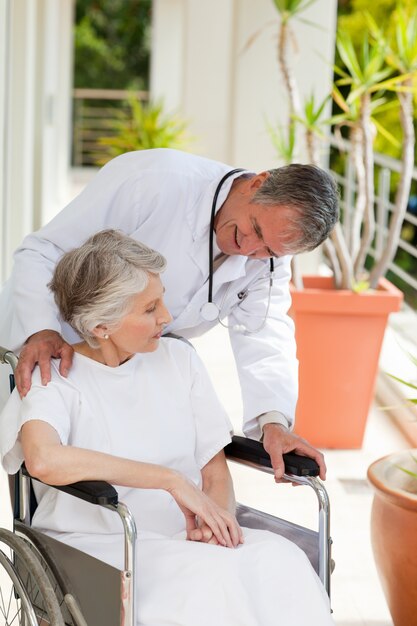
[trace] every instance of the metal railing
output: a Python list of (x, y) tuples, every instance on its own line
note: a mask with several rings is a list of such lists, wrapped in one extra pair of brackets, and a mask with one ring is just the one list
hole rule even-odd
[(72, 153), (72, 165), (77, 167), (98, 165), (98, 161), (102, 164), (110, 158), (108, 147), (100, 143), (100, 139), (115, 136), (118, 130), (121, 114), (128, 112), (127, 98), (134, 95), (143, 102), (147, 102), (149, 95), (147, 91), (136, 91), (101, 89), (73, 89), (73, 130)]
[[(389, 266), (388, 278), (403, 291), (406, 300), (413, 309), (417, 311), (417, 215), (407, 211), (404, 219), (401, 236), (396, 256)], [(375, 240), (370, 255), (374, 258), (379, 258), (386, 244), (390, 217), (394, 207), (392, 200), (391, 179), (393, 174), (398, 174), (402, 170), (400, 161), (379, 153), (374, 153), (375, 171), (375, 205), (376, 227)], [(336, 180), (341, 188), (341, 206), (344, 222), (349, 222), (357, 191), (349, 141), (333, 137), (330, 137), (330, 147), (344, 157), (343, 174), (332, 169)], [(417, 167), (413, 168), (413, 186), (417, 186)]]

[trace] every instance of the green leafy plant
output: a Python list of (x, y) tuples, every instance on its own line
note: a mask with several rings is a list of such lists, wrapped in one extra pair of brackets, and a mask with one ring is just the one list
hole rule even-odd
[(275, 127), (267, 122), (266, 125), (273, 145), (285, 164), (289, 164), (294, 162), (296, 143), (296, 138), (295, 127), (291, 126), (288, 130), (288, 135), (285, 128), (279, 127)]
[(323, 125), (328, 122), (323, 118), (326, 106), (331, 97), (330, 95), (326, 96), (321, 102), (317, 103), (313, 92), (309, 97), (305, 99), (303, 108), (300, 115), (293, 114), (293, 120), (304, 127), (307, 153), (310, 162), (314, 164), (319, 164), (320, 158), (318, 147), (318, 140), (322, 140), (326, 137), (323, 131)]
[(162, 102), (144, 104), (133, 95), (127, 99), (128, 111), (119, 111), (115, 126), (116, 132), (114, 136), (100, 138), (99, 144), (107, 147), (107, 156), (98, 158), (96, 164), (101, 165), (110, 159), (129, 151), (157, 148), (173, 148), (184, 149), (191, 140), (186, 132), (187, 123), (176, 115), (164, 112)]
[[(337, 78), (331, 95), (341, 110), (339, 114), (326, 119), (324, 115), (326, 101), (316, 104), (312, 95), (306, 99), (303, 106), (299, 105), (298, 91), (288, 54), (288, 23), (313, 2), (273, 1), (280, 17), (278, 45), (278, 63), (288, 98), (290, 114), (287, 128), (289, 136), (299, 136), (294, 126), (301, 125), (304, 129), (308, 159), (319, 166), (319, 141), (323, 141), (324, 127), (331, 125), (341, 138), (341, 127), (346, 128), (350, 145), (350, 156), (354, 171), (355, 185), (354, 203), (343, 208), (350, 218), (337, 225), (324, 246), (337, 288), (359, 291), (377, 288), (380, 278), (385, 275), (397, 251), (411, 187), (414, 160), (415, 134), (413, 126), (415, 85), (417, 74), (417, 8), (410, 4), (407, 9), (399, 2), (387, 30), (380, 28), (370, 14), (364, 14), (368, 32), (362, 39), (360, 46), (356, 45), (350, 33), (339, 30), (337, 34), (337, 47), (340, 63), (334, 69)], [(382, 137), (400, 150), (401, 169), (396, 188), (394, 206), (391, 212), (383, 249), (375, 258), (372, 248), (376, 232), (375, 211), (374, 146), (377, 135)], [(394, 137), (379, 120), (377, 116), (395, 107), (398, 111), (402, 137)], [(269, 130), (275, 146), (285, 158), (287, 142), (277, 142)], [(296, 275), (295, 286), (302, 289), (300, 277)], [(293, 145), (292, 154), (297, 156), (297, 146)], [(371, 269), (367, 266), (373, 256)]]
[[(417, 384), (403, 379), (391, 374), (388, 374), (391, 378), (404, 385), (412, 389), (417, 393)], [(417, 480), (417, 467), (415, 472), (413, 471), (398, 465), (395, 466), (408, 475)], [(412, 355), (413, 354), (407, 353), (410, 359), (417, 368), (417, 358)], [(406, 401), (412, 404), (417, 405), (417, 397), (410, 398), (406, 398)], [(417, 464), (417, 457), (412, 456), (413, 461)]]
[[(381, 258), (377, 260), (369, 274), (369, 287), (376, 288), (380, 277), (384, 275), (397, 249), (400, 233), (397, 225), (402, 223), (405, 214), (412, 176), (412, 164), (410, 170), (410, 150), (414, 150), (415, 139), (413, 129), (412, 85), (409, 81), (416, 69), (404, 71), (387, 62), (392, 49), (383, 33), (374, 29), (371, 38), (364, 37), (360, 51), (356, 50), (350, 36), (340, 31), (337, 37), (337, 48), (345, 68), (335, 67), (335, 73), (339, 76), (332, 94), (344, 113), (332, 122), (348, 125), (357, 182), (357, 194), (348, 231), (336, 230), (331, 240), (336, 249), (338, 265), (334, 270), (335, 274), (341, 276), (340, 287), (349, 288), (366, 277), (365, 262), (372, 244), (376, 231), (374, 208), (375, 195), (374, 176), (374, 142), (377, 131), (383, 134), (392, 141), (397, 141), (376, 121), (375, 112), (387, 105), (383, 94), (390, 91), (397, 93), (400, 109), (405, 112), (401, 117), (403, 132), (402, 157), (402, 168), (396, 201), (389, 228), (386, 246)], [(348, 88), (347, 96), (343, 96), (338, 87)], [(343, 235), (346, 245), (340, 246)]]
[[(278, 33), (277, 56), (278, 63), (288, 97), (289, 109), (288, 125), (287, 126), (288, 140), (277, 142), (272, 127), (269, 125), (269, 131), (274, 145), (279, 156), (284, 158), (288, 163), (288, 152), (284, 149), (292, 143), (292, 156), (296, 155), (295, 134), (296, 118), (302, 116), (299, 93), (297, 84), (289, 58), (290, 54), (290, 43), (295, 48), (295, 39), (291, 24), (295, 20), (299, 20), (309, 24), (312, 24), (299, 15), (317, 0), (272, 0), (280, 18)], [(283, 136), (283, 131), (281, 130), (281, 136)]]
[(151, 0), (104, 0), (76, 0), (75, 4), (74, 45), (74, 84), (76, 88), (127, 89), (147, 90), (149, 86), (149, 74), (151, 38)]

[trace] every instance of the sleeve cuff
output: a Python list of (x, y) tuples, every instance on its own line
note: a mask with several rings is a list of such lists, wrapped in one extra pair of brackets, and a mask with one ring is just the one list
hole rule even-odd
[(288, 420), (285, 415), (277, 411), (268, 411), (258, 416), (258, 423), (262, 434), (261, 441), (263, 437), (263, 429), (266, 424), (273, 423), (282, 425), (290, 430), (290, 425)]

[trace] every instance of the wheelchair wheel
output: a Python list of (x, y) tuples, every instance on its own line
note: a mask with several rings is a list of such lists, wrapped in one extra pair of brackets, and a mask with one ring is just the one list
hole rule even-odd
[(65, 626), (87, 626), (69, 580), (63, 574), (53, 555), (46, 544), (42, 540), (42, 535), (34, 530), (30, 527), (15, 520), (15, 532), (24, 542), (49, 579), (55, 597), (58, 603)]
[(5, 626), (65, 626), (61, 611), (50, 580), (33, 552), (25, 541), (8, 530), (0, 528), (0, 623)]

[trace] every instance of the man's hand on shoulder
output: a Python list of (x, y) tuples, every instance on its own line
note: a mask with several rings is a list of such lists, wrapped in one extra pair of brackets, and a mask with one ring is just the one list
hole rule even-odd
[(67, 343), (63, 339), (57, 331), (47, 329), (38, 332), (29, 337), (24, 346), (19, 357), (19, 361), (15, 373), (15, 382), (20, 395), (24, 397), (30, 389), (33, 370), (38, 363), (42, 374), (41, 375), (42, 384), (45, 385), (51, 380), (51, 367), (50, 362), (52, 358), (61, 358), (59, 370), (62, 376), (66, 377), (72, 364), (73, 354), (73, 348)]
[(266, 451), (270, 455), (276, 481), (280, 481), (284, 473), (284, 463), (282, 455), (285, 453), (291, 452), (312, 458), (317, 462), (320, 468), (320, 478), (325, 480), (326, 476), (326, 466), (323, 454), (308, 443), (306, 440), (291, 432), (284, 425), (273, 423), (264, 424), (263, 431), (263, 444)]

